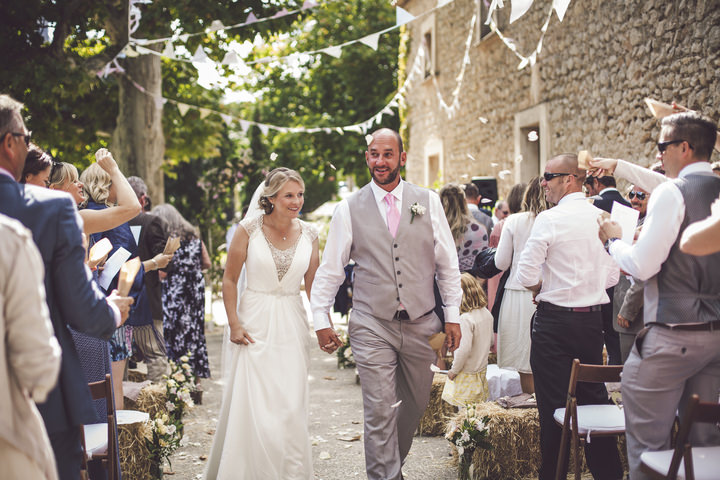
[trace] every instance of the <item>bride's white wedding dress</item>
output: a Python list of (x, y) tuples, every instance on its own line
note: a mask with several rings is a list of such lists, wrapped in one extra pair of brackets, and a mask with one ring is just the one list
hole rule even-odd
[(247, 346), (230, 343), (229, 370), (215, 436), (206, 473), (208, 479), (284, 480), (313, 478), (312, 460), (308, 426), (308, 378), (310, 339), (307, 317), (300, 294), (300, 285), (307, 270), (317, 232), (308, 224), (301, 221), (302, 233), (294, 246), (287, 250), (277, 250), (266, 238), (262, 229), (263, 216), (240, 222), (249, 235), (246, 264), (247, 286), (238, 304), (238, 318), (255, 343)]

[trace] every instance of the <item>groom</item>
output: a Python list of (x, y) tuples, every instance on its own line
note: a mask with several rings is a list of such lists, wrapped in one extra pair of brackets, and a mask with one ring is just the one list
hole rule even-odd
[(363, 395), (366, 469), (369, 480), (396, 480), (402, 478), (401, 467), (410, 449), (413, 435), (428, 403), (433, 375), (430, 366), (436, 357), (427, 339), (442, 329), (441, 322), (433, 312), (435, 305), (432, 282), (436, 279), (444, 302), (448, 348), (453, 352), (460, 343), (459, 311), (462, 295), (456, 248), (439, 197), (433, 192), (406, 182), (399, 177), (399, 170), (407, 161), (398, 132), (384, 128), (373, 132), (365, 156), (373, 181), (339, 204), (333, 216), (321, 265), (316, 274), (311, 294), (314, 324), (320, 348), (329, 354), (342, 344), (330, 323), (329, 314), (337, 290), (345, 278), (344, 267), (352, 258), (355, 262), (352, 311), (349, 323), (349, 337), (361, 382)]

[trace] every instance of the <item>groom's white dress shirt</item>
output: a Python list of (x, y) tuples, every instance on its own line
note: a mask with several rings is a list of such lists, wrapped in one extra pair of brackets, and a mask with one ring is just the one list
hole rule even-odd
[[(344, 267), (349, 262), (353, 235), (348, 202), (344, 199), (336, 208), (331, 221), (331, 226), (322, 257), (322, 262), (316, 274), (313, 284), (311, 303), (315, 331), (330, 327), (328, 315), (333, 305), (338, 288), (345, 278)], [(458, 262), (456, 248), (451, 232), (447, 223), (439, 196), (431, 191), (429, 195), (428, 213), (432, 222), (437, 284), (444, 303), (445, 322), (450, 323), (459, 323), (459, 308), (462, 298), (462, 291), (457, 281)], [(384, 199), (388, 192), (371, 181), (371, 186), (380, 215), (387, 226), (387, 207)], [(403, 179), (391, 193), (395, 198), (396, 205), (400, 210), (404, 183)]]

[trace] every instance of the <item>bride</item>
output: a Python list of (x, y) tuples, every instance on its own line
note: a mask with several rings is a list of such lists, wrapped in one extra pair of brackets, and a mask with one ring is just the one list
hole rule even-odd
[[(260, 192), (259, 206), (262, 210), (259, 215), (248, 214), (237, 230), (230, 245), (223, 281), (223, 297), (229, 323), (230, 339), (226, 357), (226, 384), (215, 436), (206, 473), (206, 479), (313, 479), (311, 450), (308, 427), (308, 376), (310, 337), (306, 314), (300, 294), (300, 285), (303, 280), (308, 297), (319, 262), (317, 233), (313, 227), (297, 218), (304, 202), (304, 182), (296, 171), (285, 168), (277, 168), (270, 172), (254, 197)], [(244, 265), (248, 285), (237, 287)]]

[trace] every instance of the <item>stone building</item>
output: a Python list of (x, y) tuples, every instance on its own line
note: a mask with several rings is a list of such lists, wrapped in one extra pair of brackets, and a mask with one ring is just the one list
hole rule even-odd
[[(485, 24), (489, 0), (398, 0), (396, 4), (418, 18), (407, 24), (407, 69), (413, 65), (420, 48), (426, 44), (428, 55), (421, 57), (423, 72), (411, 82), (405, 96), (407, 110), (404, 125), (408, 152), (407, 179), (423, 185), (453, 181), (467, 182), (471, 176), (496, 176), (500, 195), (504, 196), (514, 182), (525, 181), (543, 171), (545, 162), (556, 153), (589, 150), (592, 155), (626, 159), (644, 165), (654, 162), (660, 123), (651, 116), (643, 98), (650, 97), (668, 103), (674, 101), (720, 121), (720, 0), (572, 0), (562, 22), (551, 12), (552, 0), (535, 0), (528, 11), (510, 25), (511, 0), (493, 14), (501, 35), (515, 44), (519, 54), (527, 56), (537, 48), (544, 22), (552, 15), (534, 64), (518, 69), (521, 59)], [(439, 99), (450, 105), (454, 100), (453, 91), (457, 93), (456, 107), (450, 116)], [(480, 17), (470, 30), (473, 15)], [(422, 14), (445, 2), (430, 14)], [(471, 34), (466, 60), (466, 41)], [(720, 159), (717, 151), (712, 160)]]

